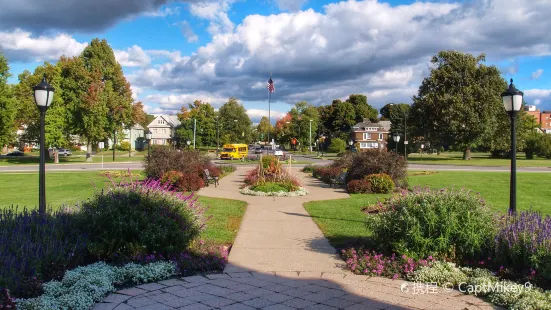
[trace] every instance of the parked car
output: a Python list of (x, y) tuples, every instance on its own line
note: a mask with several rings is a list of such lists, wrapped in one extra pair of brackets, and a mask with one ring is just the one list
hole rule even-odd
[(274, 155), (277, 156), (282, 156), (284, 155), (282, 150), (281, 149), (278, 149), (274, 150)]
[(57, 151), (59, 155), (68, 156), (72, 155), (72, 152), (68, 149), (58, 149)]
[(257, 146), (256, 148), (255, 146), (254, 153), (257, 154), (262, 154), (263, 152), (263, 148), (259, 146)]
[(14, 151), (9, 153), (5, 156), (24, 156), (25, 154), (24, 152), (18, 151)]

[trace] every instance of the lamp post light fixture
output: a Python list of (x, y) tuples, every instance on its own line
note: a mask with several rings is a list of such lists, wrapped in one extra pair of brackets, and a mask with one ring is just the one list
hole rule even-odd
[(45, 158), (46, 154), (45, 141), (45, 118), (46, 112), (53, 100), (55, 88), (46, 82), (46, 76), (45, 73), (40, 84), (36, 85), (33, 89), (35, 102), (40, 112), (40, 136), (39, 141), (40, 153), (39, 176), (39, 214), (45, 214), (46, 209), (45, 186)]
[(150, 130), (149, 130), (145, 133), (145, 137), (147, 141), (148, 149), (148, 161), (150, 157), (151, 140), (152, 136), (152, 134)]
[(425, 145), (423, 144), (421, 144), (421, 159), (422, 161), (422, 156)]
[(510, 201), (509, 214), (513, 214), (516, 213), (516, 118), (522, 106), (524, 93), (516, 88), (513, 83), (513, 79), (510, 79), (510, 84), (507, 90), (501, 94), (502, 100), (504, 107), (511, 119), (511, 165), (510, 188)]
[(189, 140), (187, 140), (186, 143), (188, 147), (189, 150), (191, 142), (190, 140)]
[(395, 143), (395, 152), (397, 155), (398, 142), (399, 144), (400, 139), (400, 135), (396, 133), (394, 133), (393, 136), (393, 140)]

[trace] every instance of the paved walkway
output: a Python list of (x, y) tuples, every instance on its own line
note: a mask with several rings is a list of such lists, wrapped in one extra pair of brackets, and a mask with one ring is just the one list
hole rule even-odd
[(347, 194), (341, 189), (331, 189), (326, 185), (310, 177), (305, 177), (305, 184), (311, 194), (301, 197), (259, 197), (240, 195), (238, 187), (243, 183), (244, 174), (251, 168), (240, 167), (236, 172), (222, 179), (219, 186), (202, 189), (199, 194), (205, 196), (243, 200), (249, 203), (238, 234), (231, 250), (228, 263), (223, 274), (189, 277), (147, 284), (120, 291), (105, 298), (103, 302), (95, 305), (93, 310), (112, 309), (122, 310), (131, 309), (216, 309), (231, 310), (266, 309), (274, 310), (303, 309), (495, 309), (490, 305), (477, 298), (454, 291), (448, 292), (441, 289), (414, 287), (413, 283), (376, 277), (358, 276), (344, 269), (344, 263), (302, 206), (306, 201), (346, 198)]

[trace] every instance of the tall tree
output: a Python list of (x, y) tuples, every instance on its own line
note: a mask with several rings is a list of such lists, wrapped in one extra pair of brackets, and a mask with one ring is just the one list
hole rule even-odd
[(178, 115), (181, 125), (176, 129), (178, 137), (182, 139), (193, 139), (193, 134), (194, 120), (196, 120), (196, 146), (211, 146), (216, 145), (216, 114), (213, 107), (207, 102), (203, 102), (197, 99), (193, 104), (189, 104), (189, 109), (182, 107), (181, 111)]
[(101, 40), (96, 38), (83, 50), (81, 57), (88, 72), (95, 75), (99, 74), (103, 89), (102, 88), (103, 97), (108, 108), (107, 121), (103, 123), (106, 136), (111, 136), (116, 140), (116, 133), (122, 131), (124, 124), (132, 124), (133, 100), (130, 85), (124, 76), (121, 65), (117, 62), (113, 51), (105, 39)]
[(224, 143), (246, 143), (250, 141), (251, 129), (251, 125), (252, 123), (246, 112), (245, 108), (238, 102), (236, 98), (232, 97), (220, 108), (219, 113), (220, 136)]
[(270, 133), (270, 137), (274, 137), (274, 129), (273, 127), (266, 116), (263, 116), (260, 121), (256, 129), (260, 138), (261, 136), (263, 142), (268, 142), (268, 133)]
[(336, 137), (347, 141), (349, 138), (352, 126), (356, 124), (356, 113), (355, 108), (351, 102), (344, 101), (338, 100), (333, 100), (332, 106), (332, 117), (331, 115), (332, 123), (330, 129), (332, 137)]
[(5, 145), (14, 142), (16, 129), (15, 121), (16, 111), (15, 100), (12, 87), (7, 84), (7, 79), (11, 76), (7, 59), (0, 53), (0, 149)]
[(434, 66), (431, 70), (429, 77), (425, 78), (419, 88), (418, 95), (413, 97), (412, 114), (410, 118), (421, 135), (429, 135), (433, 145), (438, 144), (456, 145), (464, 150), (464, 159), (470, 159), (470, 150), (483, 142), (483, 137), (496, 130), (499, 118), (505, 113), (502, 106), (500, 94), (506, 89), (507, 83), (501, 76), (496, 66), (486, 66), (482, 63), (485, 59), (485, 55), (474, 56), (456, 51), (442, 51), (432, 58), (431, 62)]
[[(415, 140), (414, 135), (417, 133), (409, 120), (411, 106), (409, 104), (401, 103), (388, 103), (380, 109), (381, 120), (387, 120), (391, 122), (391, 135), (389, 136), (387, 148), (388, 147), (390, 151), (395, 149), (396, 145), (392, 138), (392, 134), (396, 133), (400, 135), (401, 138), (398, 144), (398, 149), (402, 150), (406, 145), (404, 144), (405, 140), (404, 135), (406, 132), (408, 140)], [(409, 153), (415, 149), (415, 145), (412, 143), (407, 145), (408, 150), (406, 151)]]
[(366, 96), (361, 94), (352, 94), (346, 101), (350, 103), (354, 106), (355, 116), (355, 123), (362, 122), (364, 118), (367, 118), (374, 122), (378, 121), (378, 111), (370, 105), (368, 104)]
[(290, 126), (293, 137), (296, 137), (300, 143), (301, 146), (308, 146), (310, 139), (310, 120), (312, 120), (311, 124), (312, 128), (312, 141), (314, 141), (316, 134), (317, 129), (319, 122), (319, 114), (318, 109), (304, 101), (295, 104), (295, 106), (288, 112), (291, 117), (291, 121), (290, 119), (291, 126)]

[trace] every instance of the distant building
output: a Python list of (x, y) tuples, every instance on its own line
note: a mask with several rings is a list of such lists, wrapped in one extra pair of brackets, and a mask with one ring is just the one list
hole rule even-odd
[(526, 105), (528, 106), (524, 106), (524, 111), (525, 109), (526, 113), (534, 117), (536, 121), (540, 126), (542, 131), (546, 133), (551, 133), (551, 111), (545, 111), (541, 112), (536, 106), (532, 105)]
[(159, 115), (147, 126), (152, 134), (151, 145), (164, 145), (169, 143), (173, 139), (175, 135), (175, 128), (181, 124), (176, 115)]
[(139, 144), (139, 141), (144, 140), (142, 139), (145, 136), (144, 129), (140, 124), (136, 124), (131, 128), (130, 129), (126, 128), (123, 129), (123, 133), (125, 137), (122, 141), (126, 142), (130, 142), (131, 148), (132, 149), (140, 149), (144, 146)]
[(391, 123), (390, 121), (386, 121), (372, 122), (368, 119), (364, 119), (363, 122), (357, 124), (352, 127), (352, 138), (356, 143), (360, 150), (365, 149), (386, 149), (387, 139), (390, 131)]

